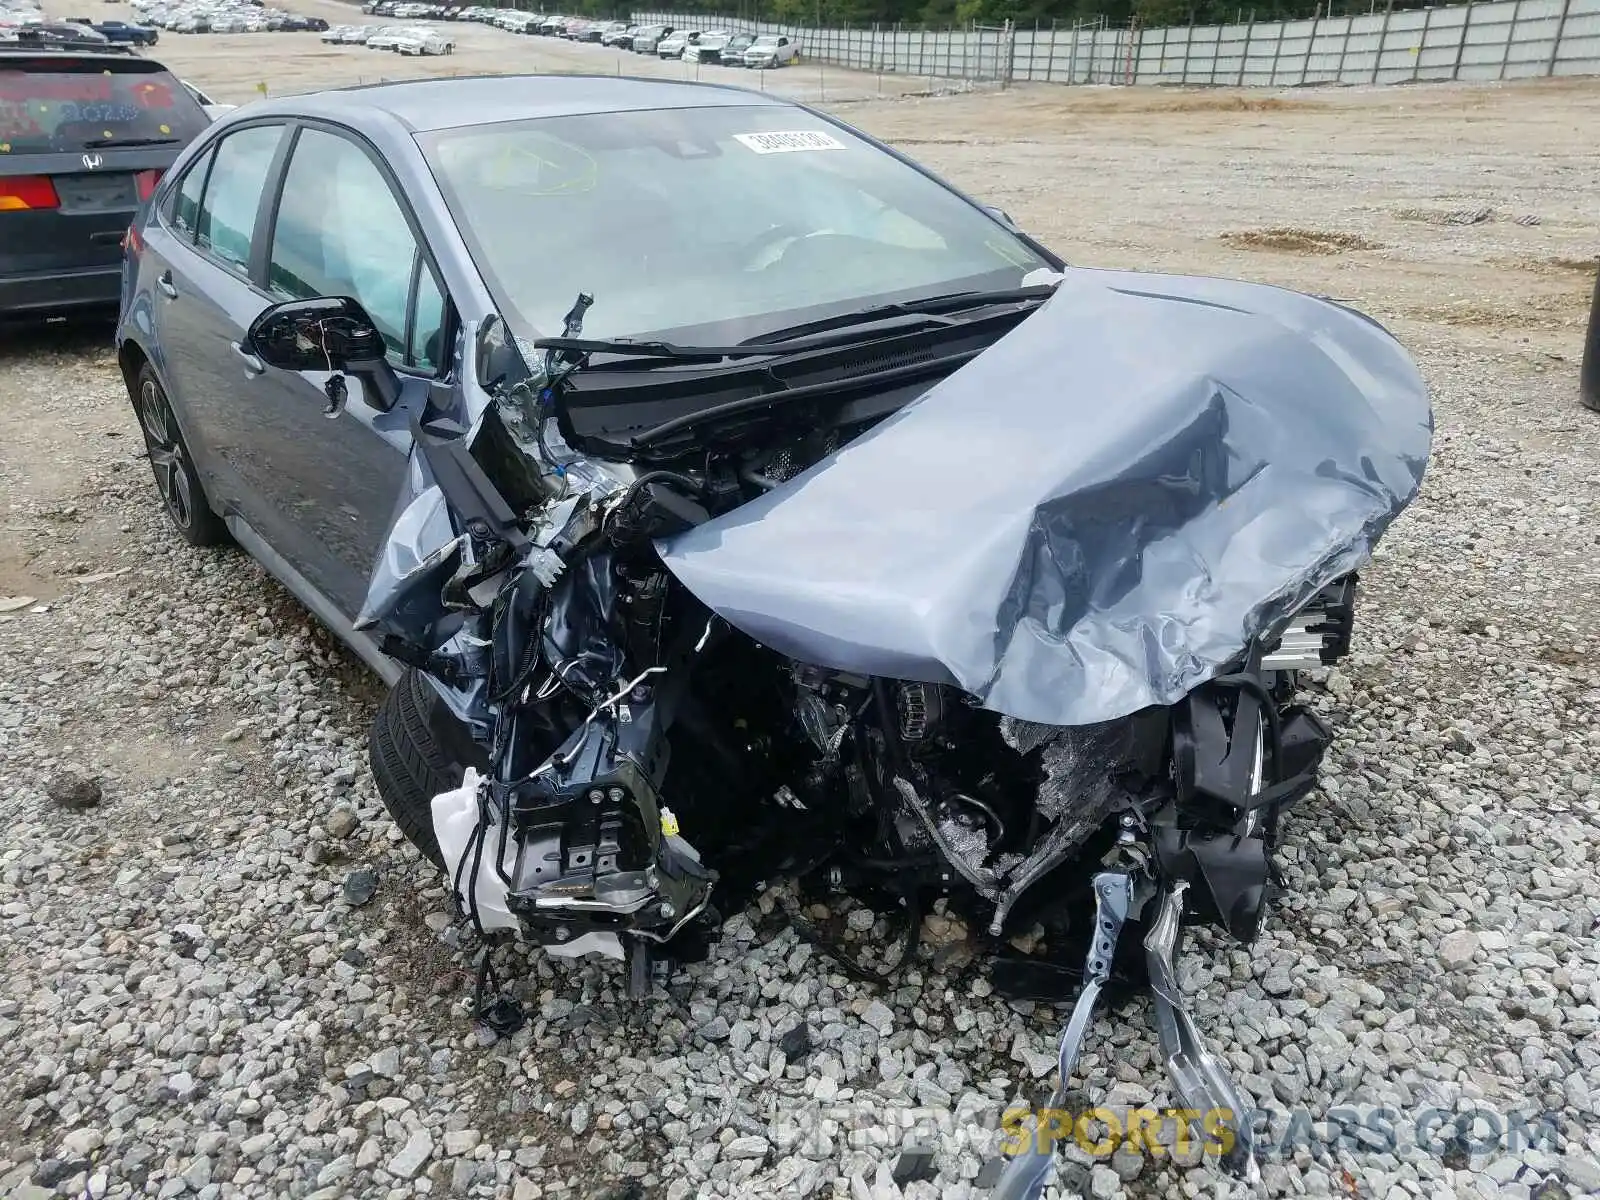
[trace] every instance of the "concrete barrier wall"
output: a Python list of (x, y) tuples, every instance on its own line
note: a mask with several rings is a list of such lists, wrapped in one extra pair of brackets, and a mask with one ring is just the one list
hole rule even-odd
[(1278, 86), (1403, 83), (1436, 80), (1493, 80), (1600, 73), (1600, 0), (1492, 0), (1446, 7), (1294, 21), (1143, 29), (1105, 28), (1099, 21), (1052, 28), (983, 27), (912, 29), (890, 26), (819, 28), (754, 22), (719, 16), (635, 13), (635, 21), (796, 37), (807, 59), (864, 70), (973, 81)]

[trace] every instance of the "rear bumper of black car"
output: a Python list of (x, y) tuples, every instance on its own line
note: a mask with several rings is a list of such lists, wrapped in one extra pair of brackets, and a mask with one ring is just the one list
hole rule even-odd
[(0, 319), (11, 318), (44, 317), (98, 308), (115, 309), (121, 299), (122, 269), (120, 263), (106, 266), (21, 273), (6, 272), (0, 267)]

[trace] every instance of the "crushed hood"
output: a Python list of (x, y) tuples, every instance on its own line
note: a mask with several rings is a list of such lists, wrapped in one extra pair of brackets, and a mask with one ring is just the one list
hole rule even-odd
[(792, 658), (837, 669), (957, 685), (1004, 715), (1058, 725), (1090, 724), (1181, 699), (1335, 578), (1356, 568), (1420, 486), (1431, 445), (1432, 417), (1424, 383), (1408, 354), (1375, 322), (1335, 303), (1263, 285), (1168, 275), (1071, 269), (1050, 300), (996, 344), (877, 427), (763, 497), (658, 546), (666, 566), (710, 608), (755, 639)]

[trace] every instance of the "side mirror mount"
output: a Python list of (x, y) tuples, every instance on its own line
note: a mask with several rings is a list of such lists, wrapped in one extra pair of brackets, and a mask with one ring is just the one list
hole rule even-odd
[[(246, 334), (244, 345), (264, 363), (281, 370), (342, 372), (362, 380), (364, 399), (374, 408), (385, 413), (393, 409), (400, 395), (400, 380), (387, 359), (384, 341), (374, 322), (357, 300), (349, 297), (321, 297), (282, 303), (268, 308), (253, 321)], [(329, 391), (331, 406), (334, 402), (335, 387)]]

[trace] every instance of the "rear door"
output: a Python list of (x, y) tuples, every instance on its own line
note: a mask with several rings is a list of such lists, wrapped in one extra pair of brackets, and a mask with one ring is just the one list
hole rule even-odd
[(264, 243), (259, 227), (266, 216), (262, 197), (287, 145), (288, 126), (282, 121), (266, 121), (234, 127), (190, 163), (145, 230), (140, 280), (153, 280), (151, 317), (162, 376), (211, 501), (221, 512), (240, 514), (272, 542), (276, 531), (266, 527), (274, 511), (262, 492), (272, 470), (273, 431), (251, 427), (247, 417), (259, 366), (240, 351), (244, 331), (270, 300), (252, 281), (252, 265)]
[(206, 128), (210, 120), (181, 84), (159, 63), (133, 57), (47, 53), (35, 55), (0, 53), (0, 276), (42, 275), (84, 271), (117, 273), (121, 266), (120, 242), (140, 202), (146, 199), (182, 147)]

